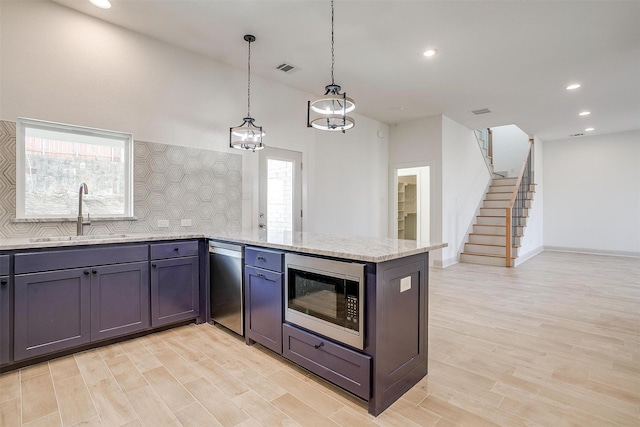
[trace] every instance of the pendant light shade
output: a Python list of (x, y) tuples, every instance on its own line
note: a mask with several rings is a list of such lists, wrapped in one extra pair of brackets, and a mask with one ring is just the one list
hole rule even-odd
[(254, 125), (255, 119), (251, 117), (250, 110), (250, 81), (251, 70), (250, 66), (251, 62), (251, 43), (257, 39), (252, 35), (245, 35), (244, 40), (248, 42), (248, 73), (247, 96), (247, 116), (243, 119), (243, 123), (239, 126), (230, 128), (230, 147), (241, 150), (252, 151), (260, 150), (264, 148), (262, 139), (265, 134), (261, 126)]
[(355, 104), (352, 98), (347, 97), (346, 93), (341, 93), (341, 87), (334, 82), (334, 66), (335, 62), (334, 47), (334, 2), (331, 0), (331, 55), (332, 59), (331, 68), (331, 83), (325, 87), (325, 94), (314, 101), (308, 101), (307, 122), (307, 126), (322, 130), (335, 131), (340, 131), (344, 132), (355, 125), (355, 120), (347, 114), (355, 109)]

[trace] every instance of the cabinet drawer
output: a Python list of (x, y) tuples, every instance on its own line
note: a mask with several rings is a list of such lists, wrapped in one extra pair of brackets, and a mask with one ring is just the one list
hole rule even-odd
[(9, 255), (0, 255), (0, 276), (9, 275)]
[(54, 251), (27, 253), (19, 253), (14, 256), (15, 268), (15, 274), (33, 273), (37, 272), (94, 266), (144, 261), (148, 261), (148, 249), (146, 244), (144, 245), (121, 245), (99, 248), (65, 249)]
[(371, 357), (351, 350), (310, 333), (301, 330), (284, 323), (283, 328), (283, 356), (295, 363), (303, 367), (325, 379), (364, 399), (369, 400), (370, 394)]
[(245, 265), (252, 266), (277, 272), (283, 272), (283, 253), (260, 248), (247, 247), (245, 250)]
[(174, 258), (179, 257), (194, 256), (198, 256), (198, 241), (185, 241), (183, 242), (178, 242), (155, 244), (151, 244), (150, 249), (151, 259), (155, 260), (159, 259)]

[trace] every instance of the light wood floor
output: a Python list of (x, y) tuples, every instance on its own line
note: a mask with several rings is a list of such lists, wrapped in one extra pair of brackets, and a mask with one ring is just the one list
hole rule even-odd
[(267, 426), (387, 425), (392, 426), (594, 426), (640, 426), (640, 263), (639, 259), (545, 252), (515, 269), (465, 264), (431, 270), (429, 375), (377, 419), (368, 415), (362, 402), (298, 368), (258, 346), (246, 347), (243, 341), (212, 325), (191, 325), (44, 363), (0, 376), (0, 426), (104, 425)]

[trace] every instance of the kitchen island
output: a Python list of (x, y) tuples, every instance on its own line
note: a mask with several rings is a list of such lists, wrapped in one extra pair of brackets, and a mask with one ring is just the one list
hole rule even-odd
[[(210, 232), (81, 236), (44, 237), (0, 240), (0, 250), (10, 266), (9, 289), (19, 286), (12, 277), (19, 258), (26, 259), (27, 252), (36, 252), (41, 258), (48, 251), (62, 251), (76, 247), (89, 249), (102, 248), (109, 253), (123, 244), (146, 244), (161, 248), (171, 241), (196, 239), (202, 243), (211, 240), (239, 243), (255, 251), (263, 250), (282, 254), (289, 253), (302, 254), (324, 259), (348, 262), (357, 262), (364, 265), (364, 343), (362, 348), (353, 348), (286, 321), (281, 309), (269, 315), (279, 323), (282, 343), (280, 353), (294, 362), (366, 400), (370, 414), (378, 415), (427, 374), (428, 314), (428, 252), (447, 245), (393, 239), (346, 237), (312, 233), (269, 234), (261, 230), (244, 230), (235, 232)], [(208, 300), (208, 288), (201, 284), (209, 282), (202, 277), (208, 275), (207, 259), (200, 244), (200, 320)], [(7, 317), (13, 302), (13, 292), (6, 292), (0, 308), (4, 307), (4, 340), (14, 332), (7, 329)], [(154, 261), (141, 256), (142, 263), (150, 263), (154, 267)], [(282, 302), (282, 288), (278, 298)], [(198, 316), (195, 310), (190, 318)], [(137, 331), (146, 329), (142, 324)]]
[[(381, 413), (428, 373), (428, 285), (429, 251), (442, 248), (447, 245), (395, 239), (347, 237), (314, 233), (268, 233), (263, 230), (245, 230), (216, 235), (215, 238), (254, 247), (320, 257), (338, 261), (364, 263), (364, 344), (362, 349), (354, 349), (331, 340), (311, 329), (299, 327), (283, 318), (277, 320), (282, 323), (282, 352), (283, 356), (368, 401), (368, 410), (373, 416)], [(251, 327), (246, 321), (245, 328)]]

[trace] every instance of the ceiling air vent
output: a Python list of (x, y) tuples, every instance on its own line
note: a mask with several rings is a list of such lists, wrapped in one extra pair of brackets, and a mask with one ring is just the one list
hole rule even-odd
[(584, 133), (578, 133), (569, 135), (571, 137), (579, 137), (584, 135)]
[(276, 67), (276, 69), (286, 73), (291, 73), (297, 70), (298, 69), (296, 66), (286, 63), (282, 63)]
[(480, 115), (484, 114), (491, 113), (491, 110), (487, 108), (481, 108), (483, 109), (479, 109), (471, 111), (474, 115)]

